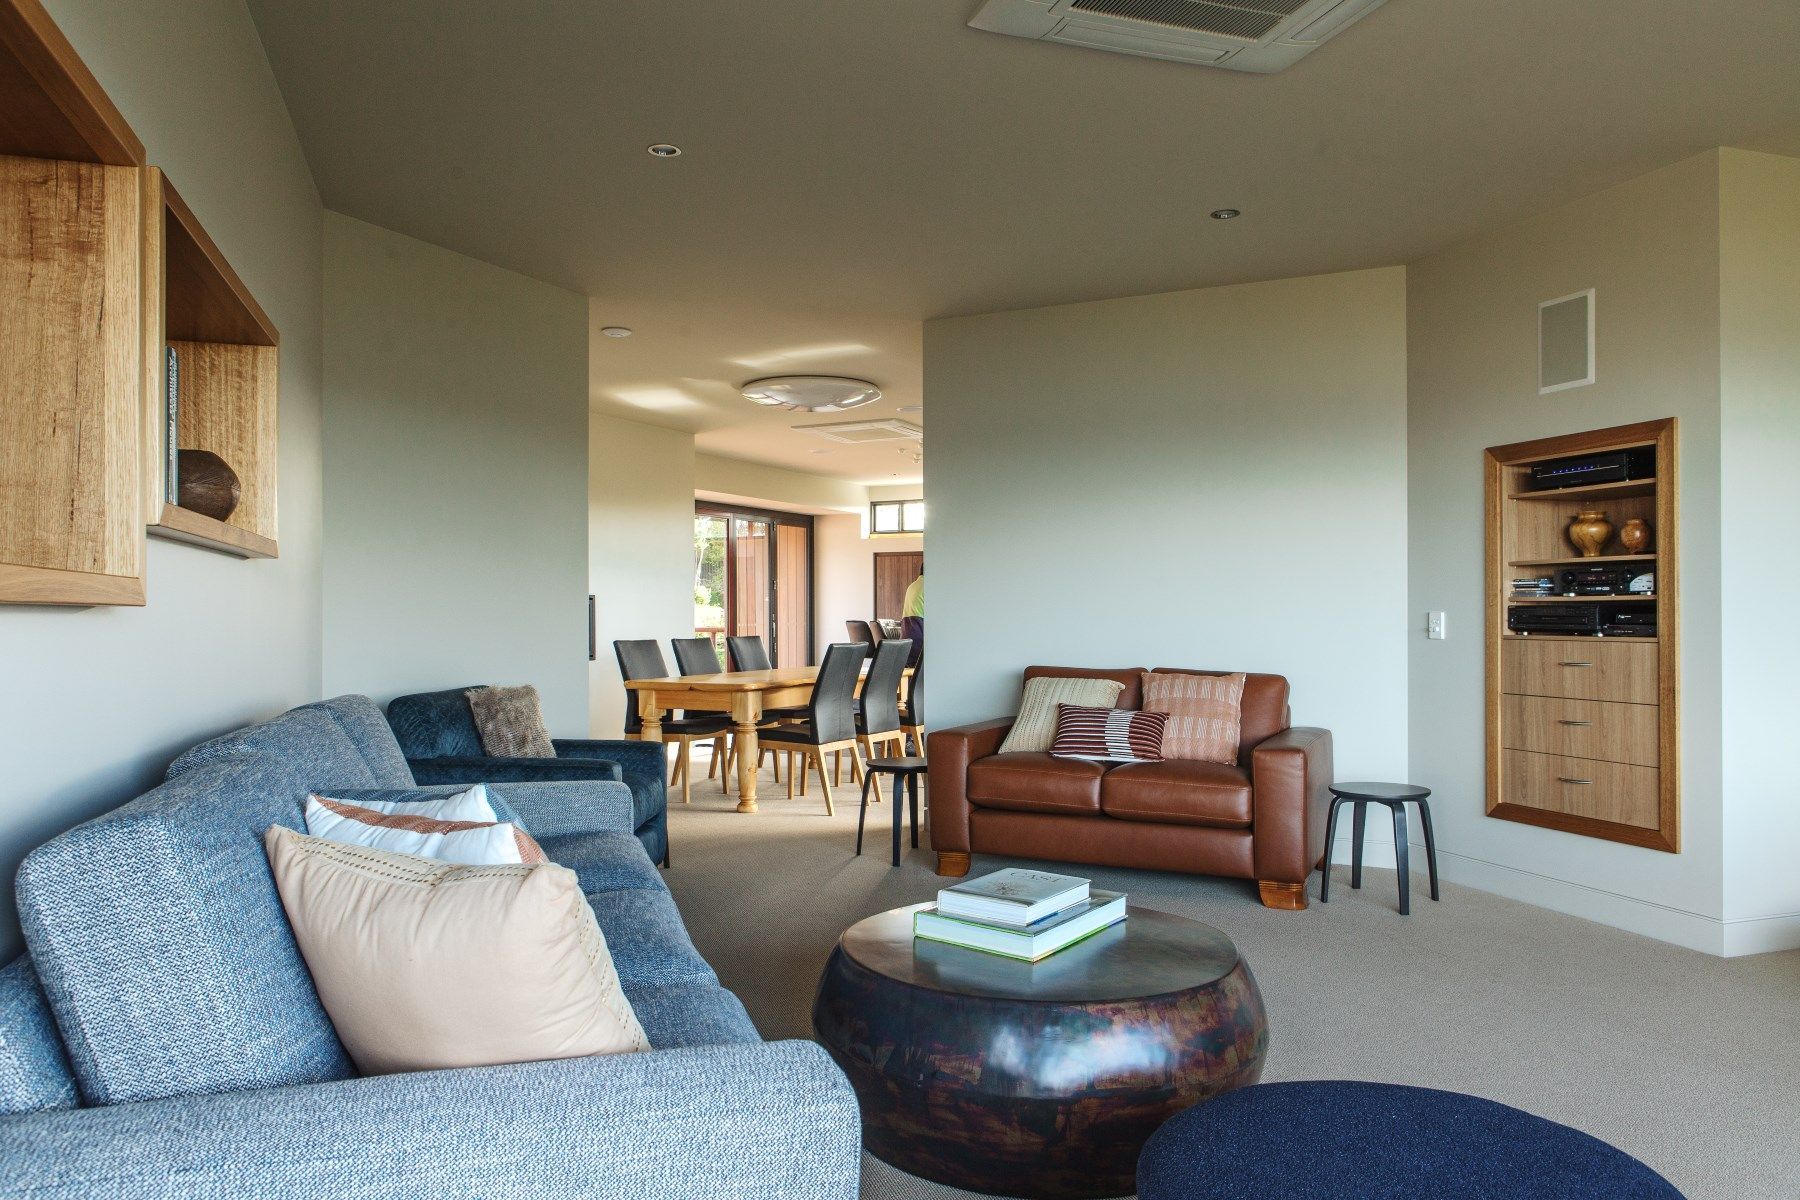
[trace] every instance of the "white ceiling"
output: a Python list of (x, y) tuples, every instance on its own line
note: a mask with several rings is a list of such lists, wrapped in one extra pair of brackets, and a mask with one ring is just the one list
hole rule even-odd
[[(1392, 0), (1286, 73), (1255, 76), (1007, 39), (964, 27), (980, 0), (689, 0), (557, 0), (449, 6), (438, 0), (249, 0), (326, 202), (331, 208), (589, 294), (595, 323), (632, 326), (631, 340), (594, 339), (594, 404), (608, 412), (695, 431), (702, 449), (850, 478), (891, 481), (895, 453), (867, 448), (813, 456), (813, 439), (786, 430), (805, 416), (752, 409), (734, 389), (760, 373), (844, 373), (875, 379), (890, 395), (875, 411), (920, 402), (919, 321), (933, 317), (1396, 263), (1720, 143), (1800, 155), (1800, 5), (1790, 0), (1581, 0)], [(684, 147), (681, 158), (653, 159), (644, 146), (665, 140)], [(1245, 211), (1236, 222), (1207, 220), (1222, 205)]]

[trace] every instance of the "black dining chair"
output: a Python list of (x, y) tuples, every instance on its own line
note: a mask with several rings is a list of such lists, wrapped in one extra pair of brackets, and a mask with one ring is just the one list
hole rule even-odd
[(793, 797), (796, 772), (792, 756), (799, 755), (802, 759), (799, 775), (801, 795), (805, 795), (807, 766), (816, 767), (829, 816), (835, 814), (830, 782), (824, 767), (824, 754), (846, 751), (852, 754), (857, 776), (861, 777), (860, 755), (853, 705), (862, 664), (868, 654), (868, 646), (856, 643), (839, 643), (829, 646), (819, 668), (804, 721), (774, 726), (759, 732), (759, 744), (773, 752), (789, 754), (788, 796)]
[(728, 636), (726, 640), (728, 662), (730, 671), (772, 670), (772, 664), (763, 638), (758, 635)]
[(921, 758), (926, 757), (926, 730), (924, 682), (925, 668), (922, 654), (915, 654), (913, 664), (913, 672), (908, 682), (905, 700), (900, 709), (900, 719), (901, 727), (911, 740), (911, 752)]
[(913, 644), (904, 638), (882, 641), (877, 647), (863, 683), (860, 705), (856, 711), (856, 731), (863, 758), (868, 759), (889, 755), (887, 750), (878, 756), (876, 747), (893, 744), (892, 755), (904, 754), (905, 738), (900, 717), (899, 692), (904, 670)]
[[(723, 670), (715, 644), (711, 637), (698, 636), (689, 638), (671, 639), (671, 646), (674, 652), (677, 669), (682, 676), (716, 674)], [(723, 792), (730, 794), (730, 769), (735, 736), (729, 734), (725, 738), (714, 739), (707, 777), (710, 781), (718, 774)]]
[[(689, 768), (691, 760), (691, 746), (694, 741), (714, 741), (715, 754), (722, 752), (725, 736), (730, 727), (729, 717), (722, 714), (710, 714), (692, 717), (668, 713), (661, 722), (663, 744), (676, 743), (679, 749), (669, 782), (671, 790), (679, 778), (682, 790), (682, 803), (691, 803)], [(659, 644), (653, 639), (615, 640), (615, 654), (624, 680), (667, 678), (669, 672)], [(643, 723), (638, 707), (638, 693), (627, 688), (625, 731), (627, 739), (642, 739)]]

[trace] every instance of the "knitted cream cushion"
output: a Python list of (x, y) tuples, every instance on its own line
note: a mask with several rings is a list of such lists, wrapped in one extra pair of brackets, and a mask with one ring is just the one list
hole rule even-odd
[(364, 1074), (383, 1074), (576, 1057), (650, 1049), (646, 1037), (624, 993), (599, 926), (573, 871), (554, 865), (465, 866), (318, 839), (275, 825), (265, 835), (265, 846), (282, 903), (321, 1002), (349, 1056)]
[(1124, 685), (1116, 681), (1096, 678), (1039, 676), (1026, 682), (1017, 719), (1000, 748), (1000, 753), (1029, 752), (1048, 752), (1053, 745), (1059, 705), (1108, 708), (1114, 707)]

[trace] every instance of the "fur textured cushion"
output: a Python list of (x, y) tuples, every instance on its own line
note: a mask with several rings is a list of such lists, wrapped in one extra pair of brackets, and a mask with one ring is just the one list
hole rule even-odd
[(472, 717), (486, 756), (502, 758), (555, 758), (555, 751), (543, 719), (539, 694), (532, 685), (511, 687), (484, 687), (471, 690), (467, 695)]

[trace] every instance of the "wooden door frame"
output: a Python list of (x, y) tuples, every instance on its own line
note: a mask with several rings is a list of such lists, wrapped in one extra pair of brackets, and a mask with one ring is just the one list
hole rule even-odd
[[(732, 537), (730, 522), (732, 517), (766, 522), (771, 526), (782, 525), (805, 528), (807, 535), (804, 585), (801, 590), (806, 606), (804, 626), (806, 633), (805, 657), (809, 663), (815, 661), (816, 637), (814, 629), (817, 538), (815, 518), (809, 514), (786, 512), (696, 499), (694, 506), (695, 516), (726, 519), (726, 541), (724, 594), (726, 603), (724, 617), (728, 632), (733, 626), (733, 560), (729, 550)], [(771, 661), (779, 661), (779, 574), (775, 535), (767, 539), (769, 584), (767, 598), (768, 632)]]
[(879, 593), (880, 565), (882, 558), (918, 556), (921, 562), (921, 575), (923, 570), (924, 549), (902, 551), (875, 551), (872, 555), (871, 564), (871, 619), (880, 619), (879, 610)]

